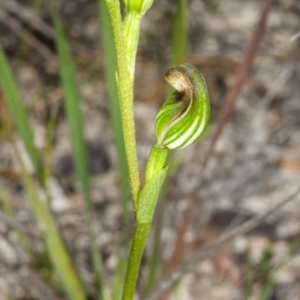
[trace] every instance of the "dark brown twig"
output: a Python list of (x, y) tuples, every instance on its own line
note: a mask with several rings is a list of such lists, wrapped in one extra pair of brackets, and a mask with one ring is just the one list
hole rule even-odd
[(262, 38), (266, 25), (267, 17), (272, 6), (273, 0), (267, 0), (264, 8), (262, 11), (261, 16), (255, 30), (254, 31), (248, 47), (245, 53), (244, 59), (237, 70), (235, 77), (234, 83), (227, 93), (224, 101), (224, 105), (219, 115), (219, 119), (217, 127), (215, 131), (209, 148), (204, 163), (206, 165), (208, 160), (212, 155), (215, 145), (218, 139), (224, 128), (225, 124), (229, 118), (233, 110), (234, 105), (242, 88), (244, 84), (251, 66), (257, 50), (258, 49), (258, 45)]
[(159, 284), (154, 288), (152, 293), (145, 297), (144, 300), (154, 300), (158, 299), (161, 295), (167, 291), (181, 278), (187, 273), (193, 269), (197, 264), (213, 255), (220, 247), (229, 242), (239, 235), (245, 234), (253, 229), (263, 222), (269, 216), (277, 211), (286, 204), (294, 199), (300, 192), (300, 187), (295, 191), (295, 192), (285, 199), (281, 201), (272, 208), (271, 208), (261, 215), (253, 218), (249, 220), (229, 231), (223, 235), (210, 245), (203, 247), (201, 251), (190, 259), (184, 263), (180, 265), (170, 274), (161, 279)]
[[(3, 24), (12, 30), (17, 36), (22, 37), (23, 28), (21, 24), (14, 18), (13, 18), (4, 10), (0, 7), (0, 20), (3, 21)], [(51, 61), (54, 59), (55, 55), (42, 43), (36, 38), (35, 38), (32, 34), (27, 42), (32, 45), (32, 47), (42, 55), (46, 60), (50, 60)]]
[(28, 23), (36, 30), (40, 32), (50, 39), (53, 39), (54, 35), (53, 29), (46, 23), (43, 20), (33, 13), (33, 11), (26, 8), (15, 1), (14, 0), (10, 0), (8, 1), (0, 1), (0, 6), (1, 6), (8, 11), (14, 14), (24, 21)]

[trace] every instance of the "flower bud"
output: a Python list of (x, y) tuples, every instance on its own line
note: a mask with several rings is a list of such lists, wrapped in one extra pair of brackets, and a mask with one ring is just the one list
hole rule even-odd
[(153, 0), (123, 0), (124, 3), (127, 11), (128, 12), (144, 13), (149, 9), (153, 2)]
[(163, 148), (176, 149), (184, 148), (197, 140), (205, 130), (209, 122), (210, 116), (210, 106), (209, 97), (205, 81), (198, 69), (191, 65), (185, 63), (172, 68), (167, 72), (165, 78), (176, 90), (166, 101), (161, 107), (157, 113), (155, 131), (158, 145)]

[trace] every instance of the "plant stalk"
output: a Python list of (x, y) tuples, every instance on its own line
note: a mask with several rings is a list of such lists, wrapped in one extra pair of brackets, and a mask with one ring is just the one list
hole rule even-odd
[(149, 232), (151, 227), (151, 223), (142, 224), (137, 222), (134, 229), (133, 239), (132, 241), (129, 260), (128, 263), (123, 292), (122, 300), (132, 300), (134, 295), (137, 280), (141, 261), (144, 250)]
[(122, 198), (124, 220), (126, 229), (128, 228), (129, 222), (129, 211), (128, 202), (130, 201), (129, 192), (129, 175), (128, 171), (122, 126), (121, 116), (116, 78), (116, 68), (117, 64), (115, 52), (115, 45), (109, 16), (106, 5), (103, 0), (98, 0), (99, 7), (100, 23), (102, 42), (102, 47), (104, 56), (104, 60), (107, 88), (108, 97), (110, 104), (110, 112), (114, 135), (115, 144), (117, 152), (117, 164), (119, 169), (121, 194)]
[[(135, 130), (133, 104), (133, 81), (132, 74), (129, 70), (127, 61), (128, 57), (132, 57), (134, 54), (127, 54), (127, 47), (124, 47), (125, 43), (122, 20), (120, 10), (120, 5), (119, 0), (104, 0), (106, 4), (110, 17), (115, 43), (117, 63), (117, 80), (119, 97), (123, 131), (126, 155), (129, 174), (130, 184), (133, 200), (134, 211), (137, 212), (138, 206), (138, 196), (140, 189), (140, 182), (136, 149)], [(135, 53), (134, 47), (130, 47), (131, 51)], [(132, 30), (139, 31), (138, 27)], [(139, 38), (138, 37), (138, 33), (134, 34)], [(136, 41), (135, 45), (137, 45)]]
[(149, 155), (146, 170), (146, 183), (139, 195), (139, 205), (136, 217), (136, 222), (134, 230), (129, 259), (125, 280), (123, 292), (122, 300), (132, 300), (133, 298), (136, 284), (140, 267), (141, 260), (151, 226), (158, 197), (168, 170), (169, 163), (167, 163), (169, 150), (161, 148), (155, 143)]
[(141, 13), (132, 12), (128, 12), (126, 15), (123, 26), (124, 26), (123, 31), (124, 29), (124, 37), (126, 45), (127, 62), (130, 74), (131, 75), (130, 80), (132, 81), (132, 85), (134, 85), (134, 81), (135, 65), (137, 49), (138, 45), (139, 35), (139, 30), (142, 17)]

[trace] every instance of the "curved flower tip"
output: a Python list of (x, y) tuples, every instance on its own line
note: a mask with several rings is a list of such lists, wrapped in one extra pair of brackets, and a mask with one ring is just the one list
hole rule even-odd
[(155, 130), (157, 139), (157, 143), (161, 148), (176, 149), (184, 148), (197, 140), (206, 129), (210, 119), (210, 106), (209, 97), (205, 81), (199, 70), (190, 64), (184, 63), (172, 68), (167, 71), (165, 78), (176, 90), (165, 102), (161, 107), (157, 113)]
[(123, 0), (124, 3), (127, 11), (128, 12), (145, 13), (151, 6), (153, 2), (153, 0)]

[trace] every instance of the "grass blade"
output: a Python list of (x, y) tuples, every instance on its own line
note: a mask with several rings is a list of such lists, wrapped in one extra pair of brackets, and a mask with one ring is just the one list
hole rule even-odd
[(187, 0), (178, 0), (178, 8), (177, 13), (174, 20), (173, 27), (173, 35), (171, 52), (171, 66), (175, 66), (176, 65), (184, 62), (186, 57), (187, 35)]
[(119, 258), (118, 263), (116, 267), (116, 269), (114, 273), (114, 277), (110, 288), (111, 294), (111, 300), (120, 300), (122, 297), (123, 283), (126, 270), (127, 262), (123, 255), (121, 253), (117, 253), (117, 254)]
[(102, 39), (102, 46), (104, 54), (105, 72), (106, 74), (107, 90), (110, 106), (110, 111), (117, 154), (118, 163), (121, 187), (121, 192), (123, 207), (123, 211), (125, 222), (127, 222), (129, 214), (128, 210), (129, 192), (128, 172), (122, 127), (120, 110), (118, 97), (118, 93), (116, 79), (116, 74), (115, 74), (117, 66), (113, 36), (112, 30), (107, 9), (103, 0), (98, 0), (100, 21), (100, 28)]
[(0, 85), (2, 89), (4, 96), (6, 104), (9, 109), (10, 114), (12, 118), (20, 136), (24, 144), (33, 166), (37, 176), (42, 183), (44, 183), (43, 176), (43, 169), (41, 161), (37, 150), (33, 142), (33, 135), (31, 129), (29, 125), (29, 119), (20, 95), (10, 67), (5, 55), (1, 47), (0, 48)]
[[(14, 218), (14, 212), (10, 204), (10, 202), (1, 186), (0, 188), (0, 207), (4, 214), (12, 219)], [(27, 253), (31, 253), (32, 251), (31, 243), (30, 242), (28, 238), (22, 230), (17, 230), (18, 236), (21, 244), (27, 252)]]
[[(26, 170), (19, 152), (16, 150), (16, 154), (22, 170), (22, 175), (27, 192), (31, 201), (31, 207), (40, 226), (45, 229), (44, 239), (46, 247), (52, 262), (62, 282), (63, 287), (71, 300), (86, 300), (84, 288), (71, 259), (46, 207), (39, 199), (34, 182)], [(36, 148), (33, 144), (33, 137), (32, 132), (29, 126), (28, 116), (23, 104), (10, 68), (2, 49), (0, 47), (0, 82), (5, 96), (5, 100), (18, 131), (24, 143), (29, 156), (35, 168), (35, 172), (42, 183), (44, 183), (44, 177), (42, 165)]]
[(55, 29), (55, 38), (59, 59), (60, 74), (62, 80), (64, 96), (64, 100), (67, 117), (70, 128), (73, 145), (75, 162), (78, 177), (80, 181), (84, 198), (88, 222), (88, 226), (91, 248), (92, 261), (95, 274), (99, 299), (104, 299), (101, 270), (101, 264), (98, 250), (95, 243), (93, 228), (93, 210), (90, 195), (87, 156), (83, 132), (83, 128), (79, 104), (79, 99), (72, 60), (65, 38), (60, 20), (54, 8), (52, 11)]
[(270, 275), (268, 280), (265, 284), (261, 293), (259, 300), (266, 300), (271, 299), (271, 296), (276, 284), (276, 277), (283, 267), (289, 262), (292, 257), (296, 252), (299, 246), (299, 241), (300, 240), (296, 239), (291, 242), (290, 246), (290, 250), (288, 254), (283, 258), (273, 270)]
[(17, 160), (21, 168), (22, 177), (26, 191), (29, 197), (31, 206), (33, 210), (36, 219), (38, 223), (43, 230), (43, 237), (49, 255), (62, 283), (62, 285), (70, 300), (86, 300), (85, 290), (79, 276), (77, 271), (61, 238), (54, 223), (45, 203), (40, 200), (34, 181), (29, 175), (25, 167), (19, 151), (13, 139), (12, 143)]

